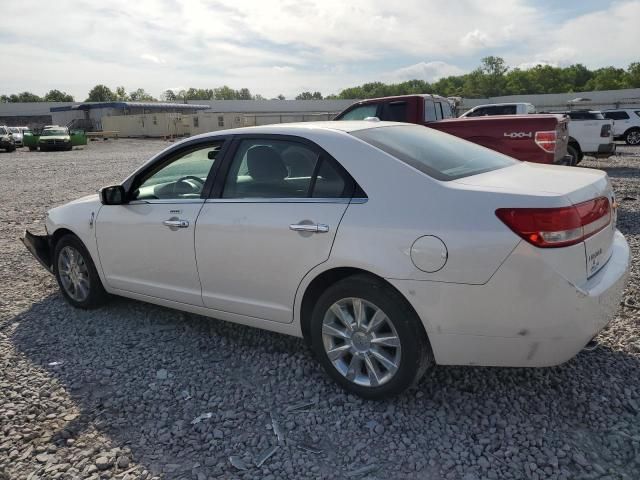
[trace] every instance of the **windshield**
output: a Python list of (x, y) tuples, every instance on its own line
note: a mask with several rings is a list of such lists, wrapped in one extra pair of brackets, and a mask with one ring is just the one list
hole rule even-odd
[(41, 136), (51, 136), (64, 135), (68, 135), (68, 132), (64, 129), (47, 129), (42, 132)]
[(486, 148), (435, 130), (416, 125), (387, 126), (351, 132), (352, 135), (376, 147), (428, 175), (439, 180), (449, 181), (510, 166), (516, 164), (517, 160)]
[(9, 127), (9, 131), (12, 133), (20, 133), (20, 130), (16, 127)]

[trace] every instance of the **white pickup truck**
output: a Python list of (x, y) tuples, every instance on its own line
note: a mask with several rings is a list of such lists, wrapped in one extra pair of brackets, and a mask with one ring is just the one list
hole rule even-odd
[(572, 157), (574, 165), (581, 162), (585, 155), (592, 156), (598, 158), (607, 158), (615, 153), (616, 147), (613, 136), (613, 121), (605, 118), (600, 111), (584, 110), (571, 110), (573, 111), (551, 112), (568, 116), (571, 120), (568, 127), (569, 139), (567, 150)]

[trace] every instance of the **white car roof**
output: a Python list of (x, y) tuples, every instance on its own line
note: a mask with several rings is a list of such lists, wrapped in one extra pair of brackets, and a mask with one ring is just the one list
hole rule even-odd
[(255, 134), (261, 134), (298, 135), (308, 133), (314, 130), (334, 131), (347, 133), (355, 131), (389, 126), (408, 125), (415, 125), (407, 123), (370, 120), (364, 120), (360, 121), (326, 121), (273, 124), (261, 126), (247, 127), (236, 128), (205, 133), (192, 137), (189, 139), (210, 137), (221, 135), (254, 133)]

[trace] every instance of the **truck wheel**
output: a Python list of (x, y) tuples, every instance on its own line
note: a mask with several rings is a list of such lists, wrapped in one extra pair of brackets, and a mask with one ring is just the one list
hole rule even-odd
[(347, 391), (368, 399), (378, 399), (397, 394), (418, 382), (426, 370), (435, 363), (430, 345), (420, 320), (402, 296), (380, 280), (364, 275), (356, 275), (346, 278), (329, 287), (319, 298), (313, 310), (310, 327), (310, 338), (313, 351), (328, 374)]
[(573, 146), (568, 144), (567, 148), (567, 152), (571, 157), (571, 161), (570, 166), (574, 166), (578, 164), (581, 161), (580, 156), (578, 150)]
[(625, 134), (624, 138), (627, 145), (639, 145), (640, 143), (640, 129), (636, 128), (633, 128), (628, 131)]

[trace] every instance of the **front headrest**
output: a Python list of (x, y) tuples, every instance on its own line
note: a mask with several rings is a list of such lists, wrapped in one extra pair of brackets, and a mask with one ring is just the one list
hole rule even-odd
[(248, 150), (247, 155), (247, 166), (249, 175), (256, 181), (265, 181), (284, 180), (288, 175), (288, 171), (279, 153), (271, 147), (267, 146), (255, 146)]

